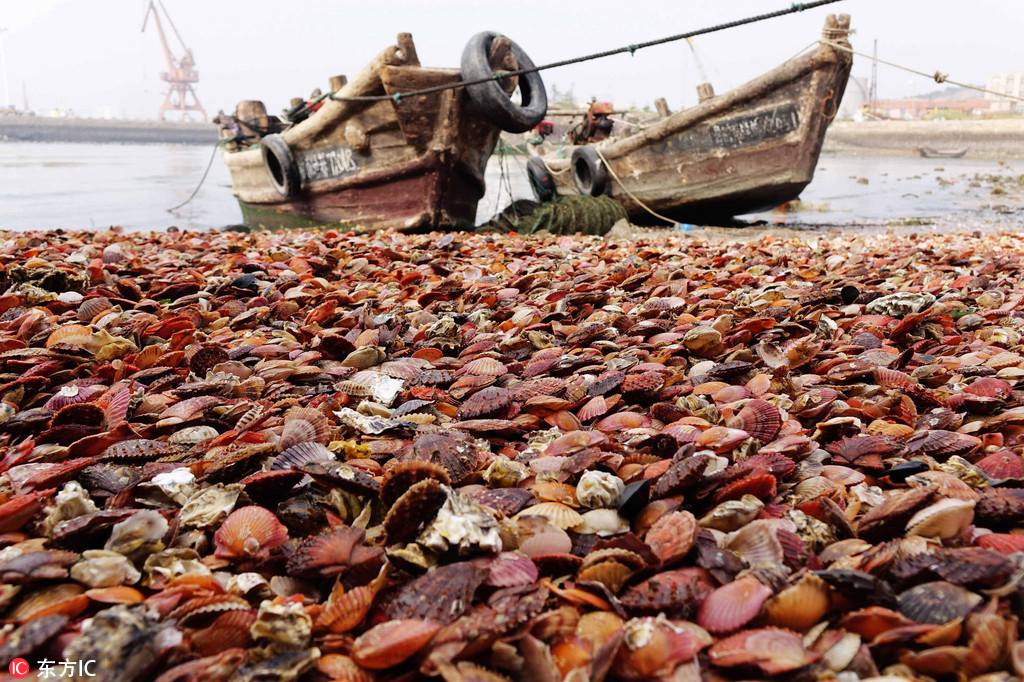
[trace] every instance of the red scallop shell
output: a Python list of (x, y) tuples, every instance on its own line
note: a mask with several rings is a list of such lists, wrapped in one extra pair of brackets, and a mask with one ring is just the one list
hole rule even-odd
[(236, 510), (228, 516), (214, 535), (216, 550), (215, 555), (219, 558), (245, 558), (266, 559), (272, 549), (285, 543), (288, 539), (288, 530), (271, 511), (259, 506), (247, 506)]
[(717, 642), (708, 650), (708, 658), (712, 665), (720, 667), (755, 666), (768, 675), (777, 675), (796, 670), (817, 661), (821, 656), (805, 649), (801, 636), (793, 632), (777, 628), (764, 628), (741, 632)]
[(990, 533), (978, 537), (975, 541), (975, 545), (996, 551), (1006, 554), (1011, 554), (1017, 552), (1024, 552), (1024, 534)]
[(512, 399), (517, 402), (524, 402), (530, 398), (542, 395), (557, 396), (565, 390), (566, 383), (564, 379), (553, 377), (541, 377), (543, 378), (530, 379), (519, 383), (509, 387), (510, 394)]
[(481, 389), (469, 396), (457, 410), (457, 419), (470, 419), (497, 413), (508, 407), (512, 401), (509, 391), (503, 387), (492, 386)]
[(1007, 381), (994, 377), (979, 377), (963, 390), (967, 393), (984, 397), (996, 398), (1002, 400), (1008, 400), (1012, 395), (1012, 386)]
[(558, 362), (562, 355), (563, 351), (562, 347), (552, 347), (537, 351), (527, 363), (524, 367), (522, 375), (525, 378), (530, 378), (542, 375), (549, 370)]
[(654, 553), (661, 561), (663, 565), (667, 565), (684, 557), (694, 545), (699, 527), (694, 516), (689, 511), (672, 511), (661, 516), (651, 527), (644, 539)]
[(593, 426), (599, 431), (606, 432), (613, 432), (644, 427), (650, 424), (650, 418), (642, 414), (635, 412), (618, 412), (603, 418)]
[(992, 478), (997, 480), (1018, 479), (1024, 479), (1024, 457), (1009, 450), (998, 450), (973, 463)]
[(364, 531), (344, 526), (318, 535), (304, 539), (289, 557), (287, 563), (287, 570), (290, 575), (300, 576), (315, 573), (327, 576), (339, 573), (346, 569), (355, 549), (364, 539)]
[(714, 591), (714, 584), (709, 573), (704, 568), (683, 568), (657, 574), (646, 580), (629, 588), (619, 601), (630, 612), (646, 615), (655, 615), (660, 612), (674, 612), (686, 615), (692, 615), (697, 607)]
[(580, 408), (577, 414), (578, 418), (582, 421), (587, 421), (606, 414), (608, 410), (607, 402), (603, 396), (599, 395), (592, 398)]
[(439, 623), (427, 620), (403, 619), (385, 622), (373, 627), (355, 640), (352, 646), (352, 659), (361, 666), (373, 670), (382, 670), (396, 666), (414, 655), (430, 641), (441, 627)]
[(56, 411), (63, 407), (74, 404), (88, 402), (95, 399), (107, 390), (107, 387), (101, 384), (85, 385), (68, 384), (62, 387), (44, 404), (44, 408), (51, 411)]
[(925, 454), (943, 461), (954, 455), (964, 456), (981, 447), (982, 441), (977, 437), (962, 433), (938, 429), (917, 431), (906, 441), (908, 452), (915, 454)]
[(752, 620), (758, 615), (764, 602), (772, 595), (772, 590), (751, 576), (746, 576), (716, 589), (702, 602), (697, 614), (697, 623), (710, 632), (720, 634), (734, 631)]
[(778, 434), (783, 422), (781, 411), (774, 405), (764, 399), (754, 399), (747, 402), (733, 420), (729, 421), (729, 426), (745, 431), (752, 437), (764, 444), (771, 442)]
[(250, 628), (256, 620), (258, 614), (253, 610), (237, 610), (223, 613), (214, 620), (212, 624), (205, 628), (194, 632), (190, 638), (194, 650), (201, 656), (211, 656), (235, 648), (246, 648), (251, 642)]
[(286, 415), (280, 443), (280, 449), (285, 450), (301, 443), (323, 443), (327, 440), (330, 428), (326, 416), (317, 409), (309, 408), (292, 408)]
[(715, 493), (715, 502), (718, 503), (730, 500), (740, 499), (745, 495), (752, 495), (762, 500), (770, 501), (776, 495), (777, 482), (775, 477), (763, 469), (756, 469), (754, 472), (722, 487)]
[(465, 364), (458, 373), (463, 374), (489, 376), (493, 376), (497, 377), (506, 374), (508, 370), (505, 364), (496, 359), (487, 357), (480, 357)]
[(633, 393), (653, 393), (661, 389), (665, 385), (665, 380), (662, 373), (654, 371), (627, 374), (622, 382), (621, 387), (622, 392), (626, 394)]
[(538, 580), (539, 572), (537, 566), (529, 557), (515, 552), (503, 552), (490, 561), (488, 568), (489, 572), (484, 584), (492, 587), (507, 588), (534, 584)]

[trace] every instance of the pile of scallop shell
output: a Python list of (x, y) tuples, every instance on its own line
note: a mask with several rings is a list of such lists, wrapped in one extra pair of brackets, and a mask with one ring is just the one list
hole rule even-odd
[(1010, 680), (1024, 673), (1019, 617), (1024, 607), (1024, 288), (1024, 239), (1009, 235), (883, 236), (712, 242), (679, 237), (626, 241), (457, 234), (184, 233), (157, 234), (37, 232), (9, 235), (0, 246), (0, 666), (13, 658), (94, 661), (103, 681), (410, 680), (487, 681), (763, 679)]

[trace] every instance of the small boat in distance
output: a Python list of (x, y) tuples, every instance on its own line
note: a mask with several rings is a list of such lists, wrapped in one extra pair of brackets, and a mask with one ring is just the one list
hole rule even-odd
[[(494, 32), (474, 35), (465, 48), (459, 70), (421, 67), (411, 35), (404, 32), (351, 81), (340, 75), (330, 79), (331, 96), (296, 100), (284, 117), (270, 116), (260, 100), (240, 101), (233, 116), (218, 116), (225, 160), (246, 225), (280, 227), (340, 224), (362, 232), (385, 228), (412, 231), (473, 225), (478, 201), (485, 193), (485, 168), (502, 131), (525, 132), (543, 119), (548, 101), (539, 73), (493, 80), (495, 70), (533, 69), (533, 63), (516, 43)], [(406, 97), (403, 93), (491, 77), (490, 82)], [(509, 95), (518, 88), (521, 100), (515, 103)]]
[(918, 147), (917, 151), (921, 157), (935, 159), (950, 159), (963, 158), (969, 149), (966, 147), (955, 149), (940, 150), (929, 147)]
[(715, 95), (709, 83), (698, 86), (699, 104), (672, 114), (661, 99), (658, 103), (659, 117), (616, 135), (608, 103), (594, 103), (585, 121), (571, 131), (566, 146), (543, 143), (541, 152), (528, 161), (528, 176), (539, 201), (558, 195), (609, 195), (621, 203), (634, 223), (656, 223), (650, 211), (679, 222), (712, 222), (767, 209), (797, 198), (812, 179), (827, 127), (838, 111), (852, 65), (852, 54), (833, 45), (849, 48), (849, 15), (828, 15), (823, 32), (823, 41), (812, 51), (787, 61), (756, 79), (721, 95)]

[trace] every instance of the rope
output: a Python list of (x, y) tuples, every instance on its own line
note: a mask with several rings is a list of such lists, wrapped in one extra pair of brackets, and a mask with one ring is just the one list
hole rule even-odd
[(947, 73), (937, 70), (933, 73), (930, 73), (892, 62), (877, 58), (870, 54), (860, 52), (841, 44), (826, 40), (821, 40), (820, 43), (849, 53), (864, 58), (874, 60), (882, 64), (930, 79), (940, 84), (946, 83), (960, 87), (1017, 101), (1024, 102), (1024, 97), (1017, 96), (988, 89), (983, 87), (961, 82), (951, 79)]
[(400, 102), (405, 98), (425, 95), (492, 82), (498, 82), (507, 78), (525, 75), (551, 69), (595, 60), (626, 53), (633, 55), (639, 50), (764, 21), (843, 1), (845, 0), (815, 0), (811, 2), (793, 2), (789, 7), (766, 13), (735, 20), (661, 38), (577, 57), (557, 61), (530, 68), (496, 72), (489, 77), (438, 85), (405, 92), (398, 92), (388, 95), (338, 96), (338, 91), (330, 91), (307, 103), (306, 109), (328, 98), (338, 101), (351, 102), (376, 102), (389, 100)]
[(648, 206), (629, 190), (624, 184), (612, 168), (600, 149), (596, 144), (593, 148), (594, 149), (606, 168), (625, 193), (638, 205), (648, 213), (656, 218), (666, 222), (671, 225), (676, 225), (677, 221), (666, 217), (656, 212)]
[(196, 187), (186, 200), (170, 208), (166, 209), (167, 213), (171, 213), (190, 203), (196, 197), (203, 185), (213, 164), (218, 149), (221, 144), (219, 140), (214, 146), (206, 167)]

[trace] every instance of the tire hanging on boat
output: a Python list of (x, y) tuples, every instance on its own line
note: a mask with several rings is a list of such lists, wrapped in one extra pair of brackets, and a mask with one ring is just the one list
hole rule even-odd
[(530, 158), (527, 163), (527, 174), (532, 191), (538, 202), (545, 202), (551, 200), (555, 195), (556, 190), (554, 178), (541, 158), (535, 156)]
[(571, 159), (571, 165), (574, 182), (579, 192), (585, 196), (599, 196), (604, 194), (608, 188), (608, 172), (602, 160), (594, 148), (590, 146), (581, 146), (574, 150)]
[(298, 165), (290, 148), (280, 134), (271, 134), (263, 137), (260, 142), (260, 147), (264, 165), (276, 190), (286, 198), (294, 197), (299, 192), (301, 181)]
[[(547, 96), (543, 81), (538, 72), (532, 72), (519, 77), (518, 85), (521, 95), (521, 103), (517, 104), (510, 99), (497, 80), (466, 86), (466, 91), (476, 111), (504, 131), (516, 133), (526, 132), (542, 121), (547, 109)], [(495, 74), (489, 60), (492, 43), (500, 34), (488, 31), (476, 34), (468, 42), (463, 51), (460, 66), (461, 77), (465, 82), (480, 79), (493, 79)], [(511, 51), (520, 69), (533, 69), (535, 65), (525, 52), (514, 42), (509, 40)]]

